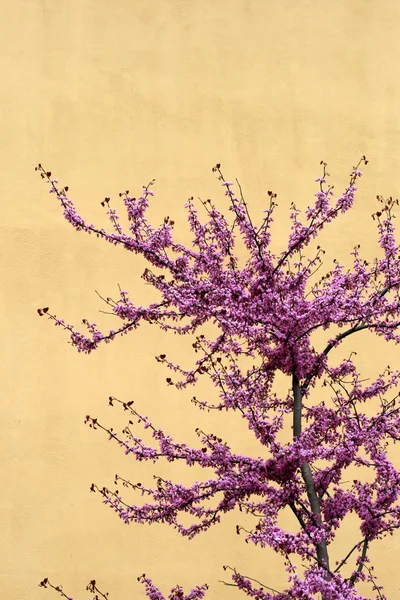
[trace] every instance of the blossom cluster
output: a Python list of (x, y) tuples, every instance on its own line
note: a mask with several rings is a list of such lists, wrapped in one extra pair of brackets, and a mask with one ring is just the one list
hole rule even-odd
[[(375, 598), (385, 598), (368, 563), (369, 545), (400, 527), (400, 474), (388, 457), (389, 445), (400, 438), (399, 372), (388, 368), (367, 385), (358, 372), (353, 356), (337, 361), (338, 349), (350, 336), (364, 330), (397, 344), (400, 340), (400, 258), (393, 220), (397, 200), (378, 198), (379, 210), (374, 214), (381, 257), (367, 262), (356, 245), (350, 254), (351, 269), (338, 262), (320, 278), (324, 252), (312, 243), (327, 226), (353, 207), (360, 166), (368, 162), (364, 156), (350, 173), (349, 183), (341, 195), (335, 197), (324, 162), (313, 205), (303, 213), (292, 204), (290, 233), (283, 250), (276, 254), (271, 251), (271, 232), (277, 195), (268, 191), (268, 204), (260, 223), (254, 225), (239, 185), (225, 179), (219, 164), (214, 169), (230, 204), (230, 215), (224, 216), (211, 201), (202, 202), (207, 218), (202, 222), (192, 198), (185, 204), (193, 242), (189, 247), (173, 241), (173, 221), (167, 216), (159, 227), (153, 227), (146, 218), (153, 182), (144, 187), (138, 199), (126, 192), (120, 194), (127, 212), (130, 230), (125, 233), (108, 197), (103, 202), (113, 229), (110, 233), (87, 222), (80, 216), (64, 188), (40, 164), (37, 168), (62, 206), (66, 220), (78, 231), (84, 231), (142, 256), (150, 263), (142, 277), (159, 292), (159, 301), (146, 306), (135, 304), (124, 289), (117, 300), (105, 300), (121, 322), (121, 327), (102, 333), (95, 323), (84, 322), (88, 333), (82, 333), (44, 308), (38, 310), (70, 333), (70, 340), (79, 352), (89, 353), (146, 322), (182, 335), (189, 335), (198, 358), (189, 370), (160, 354), (156, 359), (172, 372), (166, 383), (183, 390), (206, 375), (217, 390), (218, 399), (215, 405), (193, 398), (200, 409), (236, 411), (260, 443), (260, 457), (237, 454), (218, 436), (200, 431), (198, 448), (174, 440), (129, 403), (110, 397), (110, 404), (120, 403), (130, 416), (129, 425), (120, 433), (87, 415), (86, 421), (93, 429), (101, 429), (129, 455), (140, 461), (177, 460), (206, 469), (207, 477), (189, 486), (159, 478), (153, 488), (116, 476), (116, 482), (137, 492), (143, 501), (136, 504), (125, 501), (119, 490), (91, 486), (126, 524), (165, 522), (190, 539), (221, 521), (225, 514), (237, 508), (254, 516), (256, 526), (249, 532), (237, 526), (237, 532), (256, 545), (272, 548), (287, 560), (289, 588), (281, 592), (255, 587), (252, 579), (233, 571), (233, 584), (258, 600), (314, 600), (320, 593), (323, 600), (366, 600), (356, 591), (358, 581), (370, 582)], [(344, 519), (350, 512), (358, 516), (360, 538), (335, 568), (329, 563), (329, 550)], [(285, 531), (278, 523), (279, 513), (288, 508), (297, 517), (298, 532)], [(281, 398), (273, 386), (278, 372), (290, 377), (290, 392)], [(344, 484), (349, 467), (369, 468), (368, 482), (361, 477)], [(293, 418), (292, 440), (284, 444), (279, 437), (289, 414)], [(185, 596), (179, 587), (168, 598), (201, 598), (206, 588), (200, 586)], [(143, 577), (148, 598), (164, 598), (151, 581)], [(146, 442), (137, 434), (135, 422), (152, 433), (153, 443)], [(326, 330), (326, 344), (321, 348), (315, 347), (313, 333)], [(211, 322), (218, 333), (212, 338), (201, 333), (202, 325)], [(290, 556), (300, 556), (304, 571), (291, 567)], [(237, 251), (239, 239), (247, 250), (246, 262), (241, 261)], [(329, 390), (329, 399), (318, 399), (321, 384)], [(342, 569), (353, 560), (354, 571), (346, 578)], [(181, 518), (184, 512), (192, 517), (191, 525)], [(371, 417), (371, 404), (378, 407)]]

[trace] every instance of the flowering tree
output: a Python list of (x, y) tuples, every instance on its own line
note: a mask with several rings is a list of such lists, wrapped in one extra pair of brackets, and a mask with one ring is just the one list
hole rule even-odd
[[(237, 508), (254, 516), (257, 525), (249, 532), (237, 527), (250, 543), (271, 548), (284, 556), (289, 587), (281, 592), (232, 570), (232, 583), (256, 600), (339, 600), (366, 600), (357, 590), (358, 581), (370, 582), (374, 598), (385, 599), (369, 564), (368, 551), (371, 544), (400, 527), (400, 475), (388, 457), (389, 445), (400, 438), (399, 372), (388, 368), (372, 382), (363, 382), (352, 357), (337, 359), (342, 348), (348, 357), (347, 338), (365, 329), (389, 342), (400, 342), (400, 258), (393, 227), (395, 200), (378, 197), (380, 208), (374, 215), (382, 255), (371, 262), (362, 259), (359, 245), (352, 250), (349, 269), (335, 261), (332, 269), (319, 277), (324, 251), (313, 242), (324, 228), (352, 207), (361, 165), (368, 163), (364, 155), (350, 175), (350, 182), (341, 196), (335, 197), (324, 162), (315, 201), (303, 214), (292, 204), (290, 234), (285, 248), (277, 255), (269, 249), (276, 194), (268, 191), (269, 205), (260, 224), (253, 224), (239, 185), (224, 179), (219, 163), (213, 168), (230, 202), (230, 216), (226, 217), (208, 200), (202, 203), (206, 213), (205, 223), (201, 220), (191, 197), (186, 206), (193, 241), (190, 247), (175, 242), (172, 235), (173, 223), (167, 216), (161, 226), (154, 228), (146, 217), (153, 181), (135, 199), (127, 192), (120, 194), (127, 211), (130, 231), (124, 232), (108, 197), (103, 202), (112, 225), (111, 233), (87, 223), (78, 213), (67, 192), (40, 164), (36, 167), (60, 202), (66, 219), (77, 231), (84, 231), (143, 256), (149, 264), (142, 277), (159, 292), (159, 301), (146, 306), (137, 306), (123, 289), (118, 300), (105, 299), (113, 313), (121, 319), (121, 327), (102, 333), (94, 323), (85, 322), (86, 335), (45, 309), (37, 310), (68, 332), (77, 351), (88, 353), (147, 322), (190, 337), (198, 357), (190, 370), (172, 362), (163, 353), (156, 359), (173, 372), (166, 382), (180, 390), (195, 384), (201, 376), (208, 376), (219, 392), (215, 405), (194, 399), (200, 409), (237, 411), (261, 445), (259, 458), (236, 453), (217, 436), (198, 431), (199, 448), (175, 440), (134, 408), (132, 403), (110, 398), (110, 404), (121, 404), (130, 414), (129, 426), (120, 434), (88, 415), (85, 421), (95, 429), (100, 429), (138, 461), (178, 460), (214, 471), (214, 476), (187, 486), (159, 478), (154, 489), (116, 476), (120, 483), (137, 491), (145, 500), (132, 506), (116, 491), (91, 485), (126, 524), (165, 522), (190, 539), (219, 522), (224, 514)], [(344, 518), (351, 512), (359, 518), (360, 540), (333, 566), (328, 551)], [(278, 514), (289, 508), (299, 523), (295, 534), (278, 526)], [(168, 599), (196, 600), (205, 596), (206, 585), (185, 594), (180, 587), (172, 589)], [(349, 467), (368, 467), (373, 481), (343, 481)], [(278, 371), (288, 377), (290, 392), (282, 397), (272, 388)], [(153, 433), (153, 445), (146, 444), (132, 428), (134, 420)], [(148, 577), (142, 576), (147, 596), (153, 600), (165, 598)], [(278, 439), (290, 414), (292, 418), (292, 433), (289, 444)], [(316, 330), (326, 331), (326, 344), (317, 349), (312, 340)], [(234, 247), (241, 238), (248, 254), (245, 262), (240, 261)], [(212, 338), (200, 333), (203, 324), (212, 322), (218, 333)], [(182, 525), (181, 513), (192, 516), (191, 525)], [(66, 597), (64, 592), (45, 578), (40, 585), (53, 587)], [(93, 580), (87, 588), (103, 597)], [(298, 570), (291, 557), (300, 557), (303, 568)], [(344, 577), (344, 565), (353, 565), (351, 575)], [(321, 385), (329, 392), (321, 401)], [(371, 417), (371, 402), (377, 408)]]

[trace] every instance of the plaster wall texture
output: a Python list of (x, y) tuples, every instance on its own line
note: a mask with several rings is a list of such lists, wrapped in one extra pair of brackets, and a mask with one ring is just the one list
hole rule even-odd
[[(155, 468), (131, 462), (114, 446), (82, 424), (88, 413), (115, 427), (124, 423), (123, 415), (107, 406), (108, 395), (135, 401), (138, 408), (174, 435), (195, 443), (194, 427), (217, 432), (242, 451), (259, 452), (240, 420), (196, 412), (186, 393), (179, 394), (165, 385), (165, 372), (153, 357), (166, 349), (178, 358), (185, 356), (187, 340), (171, 338), (148, 326), (86, 357), (75, 353), (64, 334), (36, 315), (36, 308), (47, 305), (70, 323), (86, 318), (108, 324), (95, 290), (106, 296), (117, 296), (117, 285), (133, 290), (137, 302), (153, 297), (140, 278), (145, 265), (141, 259), (73, 231), (62, 218), (59, 207), (33, 169), (39, 161), (70, 188), (70, 194), (87, 220), (107, 225), (100, 201), (110, 195), (117, 206), (120, 190), (137, 190), (155, 176), (156, 194), (151, 214), (157, 221), (170, 214), (183, 241), (189, 239), (183, 207), (188, 196), (225, 200), (210, 167), (221, 161), (227, 178), (239, 178), (253, 214), (262, 213), (268, 188), (278, 192), (280, 207), (274, 229), (276, 248), (287, 234), (287, 210), (293, 200), (302, 208), (312, 201), (320, 159), (326, 160), (337, 189), (346, 184), (349, 170), (363, 153), (371, 160), (361, 181), (355, 209), (334, 226), (325, 240), (331, 255), (343, 255), (358, 241), (371, 257), (376, 249), (372, 220), (376, 194), (398, 196), (400, 188), (400, 80), (397, 67), (400, 53), (400, 4), (394, 0), (281, 1), (265, 0), (69, 0), (2, 0), (0, 69), (1, 309), (2, 351), (0, 465), (2, 482), (1, 511), (0, 587), (2, 600), (39, 600), (56, 597), (36, 586), (45, 575), (76, 598), (86, 598), (84, 587), (94, 576), (113, 599), (145, 598), (136, 577), (145, 571), (166, 591), (178, 582), (187, 588), (206, 581), (211, 584), (209, 600), (241, 598), (238, 592), (221, 584), (223, 564), (232, 565), (278, 589), (285, 581), (281, 558), (246, 544), (234, 534), (238, 515), (228, 515), (224, 523), (189, 543), (167, 527), (124, 526), (88, 489), (92, 482), (111, 487), (115, 472), (150, 482), (153, 472), (190, 481), (197, 475), (176, 465)], [(398, 598), (397, 562), (400, 540), (397, 535), (372, 549), (371, 557), (389, 598)], [(375, 374), (380, 363), (398, 366), (400, 352), (361, 335), (348, 350), (359, 350), (361, 369)], [(338, 542), (341, 555), (356, 534), (352, 523)]]

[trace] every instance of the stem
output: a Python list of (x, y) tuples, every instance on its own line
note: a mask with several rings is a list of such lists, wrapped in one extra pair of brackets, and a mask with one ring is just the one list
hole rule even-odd
[[(314, 518), (317, 525), (322, 525), (321, 509), (320, 504), (320, 500), (316, 492), (314, 479), (312, 473), (309, 463), (305, 462), (301, 465), (301, 474), (306, 487), (307, 495)], [(302, 394), (300, 384), (296, 374), (292, 374), (292, 385), (294, 401), (293, 420), (293, 433), (295, 439), (301, 437), (302, 423)], [(326, 577), (329, 578), (329, 558), (326, 541), (324, 539), (316, 545), (316, 554), (319, 565), (326, 569)]]
[(355, 583), (364, 566), (365, 566), (365, 562), (367, 554), (369, 541), (368, 537), (367, 536), (364, 540), (361, 557), (356, 572), (351, 576), (349, 580), (352, 585)]

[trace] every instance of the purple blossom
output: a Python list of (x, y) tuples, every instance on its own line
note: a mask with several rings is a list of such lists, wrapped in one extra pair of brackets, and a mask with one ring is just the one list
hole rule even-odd
[[(124, 289), (116, 301), (105, 300), (122, 325), (104, 333), (85, 320), (86, 334), (44, 309), (38, 309), (69, 333), (72, 345), (86, 354), (147, 322), (189, 337), (198, 359), (185, 369), (162, 354), (156, 358), (172, 373), (165, 382), (183, 390), (206, 375), (219, 393), (215, 405), (196, 398), (192, 400), (201, 410), (235, 411), (260, 443), (260, 457), (237, 454), (219, 436), (198, 431), (199, 445), (192, 448), (163, 432), (129, 403), (110, 397), (110, 404), (120, 404), (130, 417), (129, 424), (120, 434), (87, 415), (89, 427), (102, 430), (129, 455), (139, 461), (180, 461), (206, 469), (204, 479), (189, 486), (159, 478), (152, 488), (115, 476), (139, 495), (138, 504), (127, 503), (118, 491), (91, 486), (126, 524), (165, 522), (190, 539), (220, 522), (234, 508), (255, 516), (256, 524), (252, 531), (237, 530), (249, 543), (272, 548), (285, 557), (289, 587), (281, 593), (233, 570), (233, 583), (250, 597), (262, 600), (314, 600), (319, 593), (324, 600), (367, 600), (356, 591), (359, 580), (370, 584), (374, 598), (385, 599), (366, 555), (371, 544), (400, 527), (400, 474), (388, 457), (388, 446), (400, 437), (399, 372), (388, 367), (373, 382), (362, 380), (348, 346), (350, 336), (363, 330), (398, 344), (400, 340), (400, 254), (393, 221), (397, 201), (378, 198), (380, 209), (374, 214), (381, 256), (370, 262), (361, 257), (359, 245), (350, 253), (351, 270), (337, 262), (321, 278), (318, 271), (323, 263), (323, 250), (318, 246), (306, 256), (305, 251), (324, 228), (352, 207), (364, 157), (351, 172), (349, 184), (335, 200), (324, 162), (314, 203), (304, 214), (293, 205), (290, 212), (291, 228), (287, 243), (279, 254), (271, 253), (270, 244), (276, 194), (268, 192), (269, 204), (260, 223), (254, 225), (240, 188), (224, 178), (219, 164), (214, 168), (230, 202), (230, 215), (225, 218), (210, 201), (204, 203), (207, 219), (202, 223), (192, 198), (185, 204), (193, 240), (189, 248), (173, 240), (173, 221), (167, 216), (159, 227), (152, 227), (146, 217), (152, 181), (137, 200), (127, 192), (121, 195), (129, 219), (129, 233), (123, 231), (115, 210), (106, 205), (113, 233), (86, 223), (67, 196), (40, 166), (40, 171), (60, 201), (66, 220), (78, 230), (96, 234), (101, 239), (143, 256), (150, 263), (142, 278), (159, 292), (159, 300), (147, 306), (136, 305)], [(351, 513), (358, 518), (360, 539), (335, 568), (329, 561), (329, 551), (346, 516)], [(195, 587), (187, 596), (178, 585), (167, 595), (170, 600), (198, 600), (206, 594), (206, 586)], [(284, 509), (290, 509), (298, 522), (298, 532), (285, 531), (277, 522)], [(287, 376), (291, 392), (280, 398), (273, 389), (277, 373)], [(157, 600), (166, 598), (148, 577), (141, 576), (148, 599)], [(292, 416), (293, 439), (285, 444), (278, 440), (288, 414)], [(239, 237), (248, 251), (244, 264), (234, 250)], [(219, 329), (215, 337), (205, 337), (200, 328), (209, 322)], [(330, 389), (330, 401), (321, 401), (315, 388), (318, 384)], [(326, 330), (326, 345), (314, 345), (313, 332)], [(345, 484), (350, 466), (360, 469), (360, 477)], [(153, 442), (145, 442), (137, 432), (138, 426), (151, 432)], [(343, 566), (352, 563), (352, 575), (345, 577)], [(300, 559), (305, 571), (299, 571), (291, 558)], [(378, 408), (373, 416), (367, 406), (373, 401)], [(370, 476), (366, 482), (362, 477), (367, 467)], [(186, 512), (192, 522), (180, 519)]]

